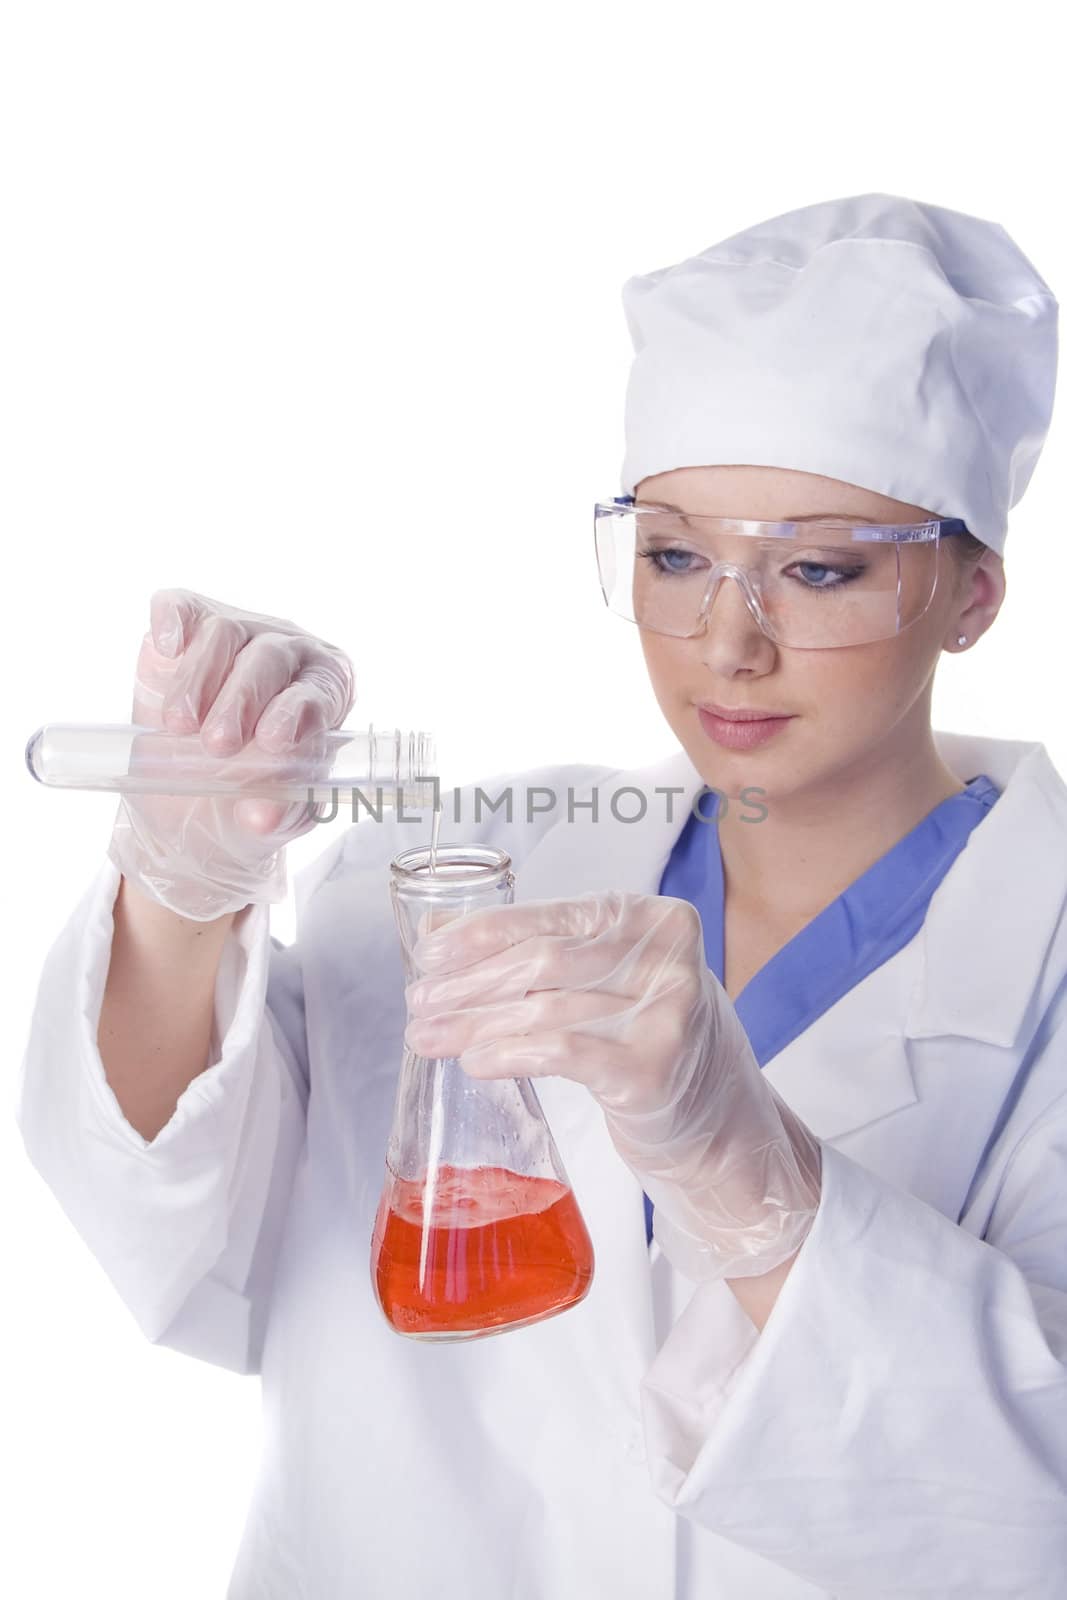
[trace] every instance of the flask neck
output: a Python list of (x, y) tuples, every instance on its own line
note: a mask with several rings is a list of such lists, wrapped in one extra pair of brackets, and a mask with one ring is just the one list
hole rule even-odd
[(418, 847), (404, 851), (390, 865), (390, 888), (394, 914), (404, 959), (405, 974), (409, 981), (419, 976), (411, 954), (418, 939), (453, 920), (480, 908), (513, 903), (515, 881), (508, 852), (484, 845), (441, 844), (436, 849), (433, 872), (430, 868), (430, 846)]

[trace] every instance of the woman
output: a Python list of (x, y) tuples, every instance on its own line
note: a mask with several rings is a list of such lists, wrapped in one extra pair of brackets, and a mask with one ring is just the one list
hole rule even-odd
[[(637, 625), (656, 696), (681, 749), (638, 772), (566, 766), (521, 775), (560, 798), (554, 811), (475, 814), (472, 786), (454, 797), (455, 834), (506, 845), (517, 868), (517, 904), (467, 916), (417, 947), (420, 980), (404, 988), (384, 869), (410, 828), (349, 828), (297, 882), (298, 940), (288, 949), (269, 938), (268, 907), (284, 887), (281, 844), (312, 824), (302, 811), (122, 804), (108, 858), (47, 962), (25, 1066), (20, 1119), (30, 1153), (151, 1339), (263, 1378), (268, 1446), (229, 1596), (325, 1600), (362, 1593), (556, 1599), (560, 1596), (1058, 1595), (1067, 1565), (1067, 926), (1067, 791), (1041, 745), (932, 733), (929, 694), (941, 650), (964, 650), (992, 624), (1002, 601), (1004, 520), (1033, 471), (1051, 405), (1055, 301), (1002, 229), (937, 208), (876, 194), (802, 209), (626, 287), (634, 344), (622, 500), (598, 509), (598, 554), (606, 600)], [(532, 1075), (595, 1244), (596, 1280), (579, 1307), (507, 1337), (431, 1347), (395, 1337), (374, 1305), (366, 1258), (403, 1039), (425, 1054), (457, 1054), (472, 1077)], [(314, 726), (341, 724), (352, 703), (352, 674), (340, 651), (293, 626), (178, 591), (157, 594), (138, 666), (137, 719), (198, 728), (214, 750), (277, 752)], [(741, 733), (731, 715), (773, 713)]]

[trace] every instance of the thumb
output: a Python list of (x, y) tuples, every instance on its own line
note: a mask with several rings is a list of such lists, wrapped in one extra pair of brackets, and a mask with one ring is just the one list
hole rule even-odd
[(235, 804), (234, 813), (235, 820), (243, 827), (254, 833), (267, 834), (278, 830), (284, 817), (292, 808), (285, 804), (262, 798), (241, 799)]

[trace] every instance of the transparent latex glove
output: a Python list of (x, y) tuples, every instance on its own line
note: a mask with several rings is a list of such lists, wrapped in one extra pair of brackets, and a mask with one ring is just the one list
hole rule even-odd
[(758, 1276), (785, 1262), (799, 1249), (814, 1219), (820, 1196), (821, 1159), (817, 1140), (765, 1082), (731, 1000), (705, 963), (700, 916), (686, 900), (619, 892), (592, 892), (573, 898), (478, 909), (420, 937), (412, 953), (420, 978), (407, 986), (409, 1048), (429, 1057), (458, 1057), (466, 1073), (477, 1078), (563, 1076), (584, 1084), (601, 1105), (613, 1144), (655, 1204), (655, 1235), (668, 1259), (693, 1281)]
[[(185, 589), (166, 589), (150, 596), (150, 629), (143, 635), (135, 673), (133, 722), (177, 734), (199, 733), (206, 750), (219, 756), (219, 768), (284, 776), (286, 751), (310, 734), (342, 725), (355, 697), (353, 666), (340, 650), (285, 620), (238, 609)], [(286, 894), (285, 844), (315, 826), (317, 806), (252, 798), (127, 795), (120, 800), (108, 853), (125, 877), (152, 899), (187, 918), (207, 922), (252, 903), (281, 901)]]

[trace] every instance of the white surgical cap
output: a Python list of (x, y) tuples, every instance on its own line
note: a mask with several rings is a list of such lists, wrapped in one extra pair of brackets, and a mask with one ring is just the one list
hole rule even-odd
[(869, 194), (812, 204), (749, 228), (680, 263), (631, 278), (622, 287), (623, 304), (635, 352), (626, 392), (623, 492), (630, 495), (645, 477), (685, 466), (741, 464), (794, 469), (842, 480), (946, 517), (959, 517), (987, 547), (1003, 552), (1009, 510), (1023, 496), (1048, 431), (1055, 385), (1057, 301), (1001, 224), (890, 194)]

